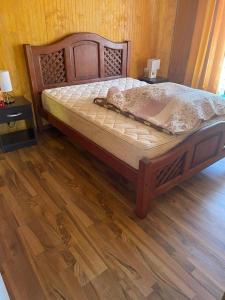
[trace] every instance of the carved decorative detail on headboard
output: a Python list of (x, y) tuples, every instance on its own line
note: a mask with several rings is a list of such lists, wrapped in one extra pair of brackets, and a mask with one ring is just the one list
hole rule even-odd
[(111, 76), (116, 76), (121, 75), (122, 71), (122, 50), (120, 49), (113, 49), (106, 47), (104, 47), (104, 61), (105, 75), (106, 77)]
[(93, 33), (75, 33), (51, 44), (39, 46), (24, 45), (25, 53), (30, 79), (34, 108), (38, 125), (41, 124), (40, 114), (44, 115), (41, 100), (41, 92), (45, 89), (50, 88), (90, 82), (100, 81), (128, 76), (129, 72), (130, 46), (130, 42), (127, 41), (119, 43), (113, 42), (105, 38)]
[(40, 57), (40, 64), (42, 73), (42, 77), (44, 85), (48, 85), (58, 83), (66, 82), (66, 71), (65, 62), (64, 49), (60, 49), (60, 50), (47, 54), (41, 54)]

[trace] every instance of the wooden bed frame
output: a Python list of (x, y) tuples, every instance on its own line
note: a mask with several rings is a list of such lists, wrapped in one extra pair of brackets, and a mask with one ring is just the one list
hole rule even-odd
[(130, 50), (130, 42), (115, 43), (93, 33), (76, 33), (49, 45), (39, 46), (24, 45), (25, 53), (30, 80), (34, 108), (38, 129), (42, 131), (42, 118), (47, 120), (66, 135), (77, 142), (86, 149), (98, 158), (121, 174), (135, 185), (137, 190), (136, 207), (136, 214), (141, 218), (145, 217), (148, 211), (149, 205), (152, 199), (168, 190), (182, 181), (224, 157), (225, 157), (225, 122), (219, 122), (204, 128), (193, 134), (180, 144), (160, 157), (153, 159), (144, 158), (140, 160), (138, 170), (130, 166), (90, 140), (43, 109), (41, 98), (41, 94), (44, 89), (119, 78), (128, 76), (129, 72)]

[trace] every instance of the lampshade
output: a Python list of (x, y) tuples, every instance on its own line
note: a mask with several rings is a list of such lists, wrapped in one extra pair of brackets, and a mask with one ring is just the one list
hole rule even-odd
[(158, 70), (160, 67), (160, 59), (148, 59), (147, 62), (147, 67), (152, 70)]
[(0, 70), (0, 88), (2, 92), (11, 92), (12, 90), (12, 86), (10, 78), (9, 72), (5, 70)]

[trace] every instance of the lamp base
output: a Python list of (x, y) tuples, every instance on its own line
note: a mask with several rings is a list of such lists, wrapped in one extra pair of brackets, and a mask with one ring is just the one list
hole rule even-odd
[(5, 105), (11, 105), (9, 104), (15, 103), (15, 99), (14, 98), (10, 98), (6, 101), (4, 100)]
[(15, 102), (15, 99), (11, 97), (10, 97), (8, 93), (3, 93), (3, 99), (5, 104), (7, 105), (11, 104)]

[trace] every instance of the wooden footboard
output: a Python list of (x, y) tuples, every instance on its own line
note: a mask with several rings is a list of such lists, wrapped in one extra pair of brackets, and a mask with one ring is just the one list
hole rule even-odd
[(203, 169), (209, 166), (216, 161), (224, 157), (225, 157), (225, 122), (219, 122), (201, 129), (186, 139), (184, 142), (162, 156), (158, 158), (151, 160), (144, 158), (140, 161), (137, 188), (136, 213), (141, 218), (145, 217), (148, 211), (151, 200), (155, 197), (165, 192), (182, 181)]

